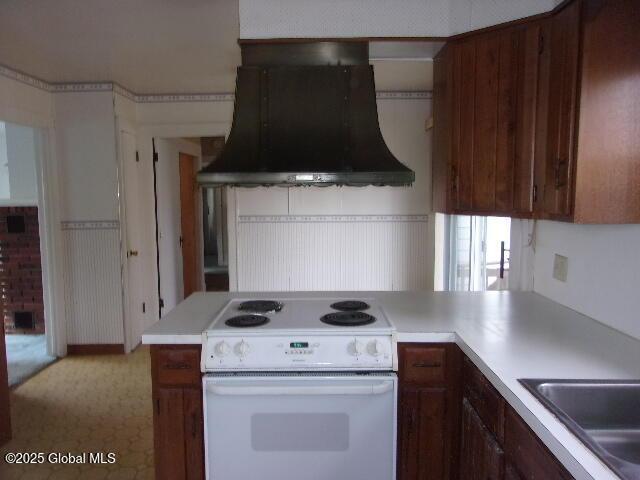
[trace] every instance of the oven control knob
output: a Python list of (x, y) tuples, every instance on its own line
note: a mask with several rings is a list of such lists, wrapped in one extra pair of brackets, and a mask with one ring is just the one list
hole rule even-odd
[(231, 349), (228, 343), (224, 341), (217, 343), (214, 348), (215, 354), (220, 357), (224, 357), (228, 355), (230, 353)]
[(235, 354), (241, 358), (245, 357), (249, 352), (250, 350), (249, 344), (243, 340), (241, 341), (235, 345)]
[(349, 343), (347, 348), (350, 355), (354, 356), (358, 356), (362, 354), (364, 352), (365, 348), (364, 344), (357, 340), (355, 340)]
[(376, 357), (384, 354), (384, 347), (383, 343), (378, 340), (372, 340), (368, 343), (367, 348), (367, 350), (370, 355)]

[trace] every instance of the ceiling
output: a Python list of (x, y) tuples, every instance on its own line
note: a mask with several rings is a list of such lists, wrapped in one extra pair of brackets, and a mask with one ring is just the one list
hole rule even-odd
[[(136, 93), (192, 93), (233, 92), (235, 83), (235, 69), (240, 63), (240, 50), (237, 44), (239, 33), (238, 0), (0, 0), (0, 63), (46, 81), (55, 83), (70, 82), (114, 81)], [(378, 90), (425, 90), (431, 87), (432, 65), (424, 61), (425, 53), (436, 47), (426, 45), (404, 46), (400, 44), (371, 48), (379, 52), (374, 63)], [(406, 60), (386, 60), (395, 56)]]

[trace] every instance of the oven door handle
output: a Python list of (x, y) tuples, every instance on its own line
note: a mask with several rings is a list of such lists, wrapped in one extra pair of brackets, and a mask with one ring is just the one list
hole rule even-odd
[(382, 383), (366, 385), (361, 385), (339, 386), (335, 385), (325, 386), (318, 385), (314, 386), (259, 386), (223, 385), (211, 383), (206, 386), (207, 391), (213, 394), (218, 395), (252, 396), (267, 395), (291, 396), (294, 395), (379, 395), (393, 390), (393, 381), (382, 382)]

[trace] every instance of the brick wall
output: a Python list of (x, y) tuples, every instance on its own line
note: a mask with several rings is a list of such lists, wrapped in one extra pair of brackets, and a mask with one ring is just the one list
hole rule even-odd
[[(44, 318), (41, 259), (40, 251), (37, 207), (0, 207), (0, 289), (2, 293), (4, 310), (4, 327), (5, 333), (44, 333)], [(34, 329), (26, 329), (16, 328), (16, 315), (24, 320), (30, 312), (33, 317)]]

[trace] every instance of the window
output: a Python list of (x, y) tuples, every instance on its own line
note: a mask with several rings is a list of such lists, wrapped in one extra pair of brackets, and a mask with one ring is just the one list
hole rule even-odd
[(498, 217), (462, 216), (453, 215), (445, 217), (443, 224), (444, 239), (443, 244), (444, 252), (442, 259), (444, 263), (443, 270), (443, 289), (454, 291), (470, 291), (503, 290), (508, 289), (509, 256), (510, 240), (510, 219)]

